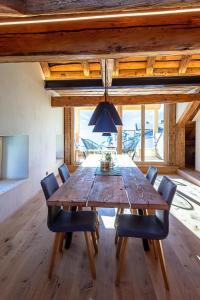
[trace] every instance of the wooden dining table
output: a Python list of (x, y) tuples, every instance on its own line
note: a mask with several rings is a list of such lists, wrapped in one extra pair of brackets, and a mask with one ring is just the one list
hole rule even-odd
[(140, 211), (148, 209), (168, 210), (169, 208), (167, 203), (163, 200), (161, 196), (149, 182), (144, 175), (128, 155), (117, 155), (116, 157), (115, 166), (108, 172), (101, 172), (100, 167), (99, 169), (101, 156), (95, 155), (90, 155), (76, 170), (64, 184), (49, 198), (48, 203), (49, 206), (63, 206), (64, 210), (73, 207), (120, 208), (140, 209)]

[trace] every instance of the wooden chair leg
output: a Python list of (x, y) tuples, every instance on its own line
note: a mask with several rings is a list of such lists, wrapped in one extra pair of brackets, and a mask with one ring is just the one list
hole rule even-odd
[(96, 236), (99, 241), (99, 228), (98, 227), (100, 223), (98, 211), (97, 211), (96, 207), (93, 207), (92, 205), (91, 209), (92, 211), (96, 211), (97, 212), (98, 224), (97, 228), (96, 229)]
[(60, 236), (61, 233), (57, 233), (56, 232), (54, 241), (53, 246), (53, 248), (50, 261), (48, 276), (49, 279), (51, 279), (53, 270), (55, 263), (57, 253), (59, 248)]
[(120, 208), (120, 214), (123, 214), (124, 212), (124, 208)]
[(124, 237), (123, 239), (123, 243), (122, 244), (120, 253), (119, 264), (117, 272), (116, 280), (115, 284), (116, 282), (116, 285), (119, 285), (120, 280), (123, 270), (124, 264), (125, 252), (127, 247), (128, 237)]
[(152, 245), (155, 259), (157, 260), (158, 259), (158, 255), (156, 241), (154, 240), (152, 240)]
[(119, 237), (118, 240), (117, 248), (116, 255), (117, 260), (118, 259), (120, 255), (121, 245), (122, 245), (123, 237)]
[(131, 210), (131, 214), (136, 215), (137, 215), (137, 209), (132, 209), (134, 208), (130, 209)]
[(95, 232), (91, 232), (92, 239), (94, 248), (96, 255), (98, 252), (98, 248), (96, 240)]
[(96, 230), (96, 232), (95, 230), (97, 240), (99, 240), (99, 229), (97, 225)]
[(118, 241), (118, 236), (116, 231), (115, 238), (115, 245), (117, 245)]
[(91, 241), (89, 236), (89, 232), (84, 232), (85, 239), (87, 248), (88, 257), (89, 261), (89, 265), (91, 273), (93, 279), (96, 279), (96, 271), (95, 266), (94, 259), (91, 246)]
[(168, 291), (169, 289), (169, 284), (167, 276), (166, 266), (163, 250), (162, 244), (161, 240), (160, 240), (156, 241), (156, 242), (158, 253), (159, 258), (162, 272), (163, 277), (165, 285), (165, 287)]
[(65, 233), (61, 233), (60, 236), (59, 248), (59, 252), (62, 253), (63, 248), (63, 244), (65, 237)]

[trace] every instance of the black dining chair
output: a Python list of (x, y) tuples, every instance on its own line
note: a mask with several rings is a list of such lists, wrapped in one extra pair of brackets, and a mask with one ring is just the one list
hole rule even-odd
[[(168, 235), (169, 231), (169, 211), (160, 210), (156, 210), (154, 215), (118, 215), (116, 223), (116, 231), (119, 238), (116, 255), (119, 260), (119, 265), (116, 278), (116, 283), (118, 286), (123, 269), (124, 259), (128, 240), (129, 237), (133, 237), (138, 238), (147, 239), (152, 241), (156, 247), (160, 262), (165, 285), (166, 289), (169, 289), (169, 285), (167, 275), (166, 268), (162, 246), (161, 240), (165, 239)], [(170, 209), (172, 201), (174, 197), (176, 190), (177, 186), (167, 177), (163, 176), (162, 180), (158, 188), (158, 192), (167, 203)]]
[(155, 181), (156, 180), (158, 171), (156, 167), (152, 166), (150, 166), (146, 174), (146, 177), (151, 184), (154, 185)]
[[(62, 183), (64, 183), (69, 179), (70, 175), (70, 173), (66, 164), (65, 163), (61, 165), (58, 169), (58, 171), (62, 181)], [(64, 247), (68, 248), (70, 243), (71, 238), (69, 238), (67, 242), (66, 240), (66, 246)], [(96, 233), (97, 239), (99, 239), (99, 231), (97, 226)], [(71, 209), (72, 211), (76, 211), (77, 209), (77, 207), (76, 206), (72, 206)], [(91, 209), (96, 211), (96, 209), (92, 207), (93, 208)], [(69, 235), (72, 235), (70, 232)]]
[(70, 173), (66, 164), (62, 164), (58, 169), (58, 171), (62, 181), (62, 183), (66, 182), (69, 178), (70, 177)]
[[(49, 230), (55, 233), (55, 238), (49, 268), (48, 277), (51, 278), (56, 257), (58, 252), (62, 252), (62, 248), (63, 236), (66, 232), (84, 232), (86, 243), (90, 269), (93, 280), (96, 278), (96, 273), (94, 260), (91, 242), (90, 233), (91, 235), (95, 252), (97, 253), (98, 250), (96, 242), (95, 233), (97, 225), (97, 213), (94, 211), (63, 211), (62, 207), (56, 206), (48, 206), (47, 227), (48, 225)], [(47, 205), (49, 200), (49, 199), (59, 188), (55, 175), (52, 173), (40, 181), (46, 200)]]

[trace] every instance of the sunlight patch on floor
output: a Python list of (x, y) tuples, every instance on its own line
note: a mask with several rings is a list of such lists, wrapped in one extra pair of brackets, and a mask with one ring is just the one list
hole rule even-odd
[[(200, 238), (200, 187), (184, 179), (179, 176), (173, 175), (168, 176), (173, 180), (176, 185), (177, 183), (177, 191), (172, 204), (170, 212), (175, 217), (184, 225), (190, 230), (199, 238)], [(160, 176), (158, 179), (157, 185), (158, 184), (161, 178)]]
[(114, 229), (115, 227), (114, 225), (115, 221), (115, 217), (111, 216), (113, 217), (107, 216), (101, 216), (102, 221), (105, 228), (108, 229)]

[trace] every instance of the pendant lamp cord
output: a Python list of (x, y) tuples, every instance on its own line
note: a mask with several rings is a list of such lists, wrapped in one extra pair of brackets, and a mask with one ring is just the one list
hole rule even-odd
[(107, 61), (105, 58), (105, 94), (104, 92), (105, 96), (105, 102), (107, 102), (107, 94), (108, 96), (107, 89)]

